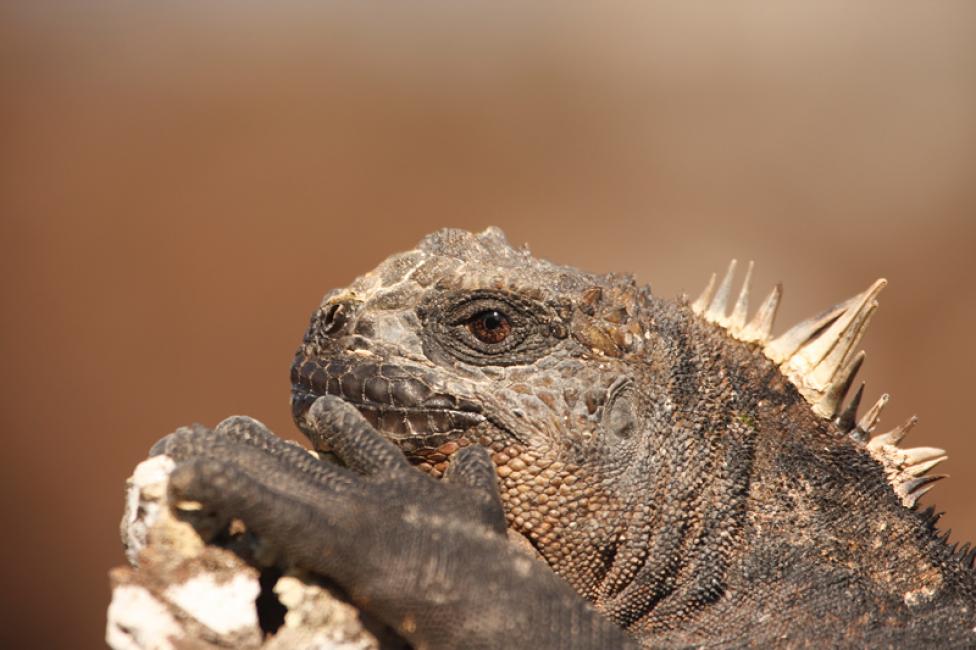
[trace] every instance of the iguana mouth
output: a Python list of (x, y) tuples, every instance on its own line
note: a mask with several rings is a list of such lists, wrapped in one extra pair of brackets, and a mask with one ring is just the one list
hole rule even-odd
[(305, 358), (296, 360), (292, 367), (292, 410), (296, 422), (303, 422), (304, 415), (318, 397), (327, 394), (338, 396), (354, 405), (376, 429), (394, 441), (402, 441), (435, 438), (438, 444), (486, 421), (478, 403), (431, 388), (437, 383), (426, 369), (382, 363), (363, 363), (361, 359), (333, 359), (324, 363), (318, 360)]

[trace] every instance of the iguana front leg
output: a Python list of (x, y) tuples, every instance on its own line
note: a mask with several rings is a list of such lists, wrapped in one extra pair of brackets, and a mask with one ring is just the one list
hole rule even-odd
[(328, 395), (318, 399), (307, 415), (316, 446), (328, 445), (346, 467), (323, 462), (274, 436), (256, 421), (239, 417), (224, 422), (215, 430), (184, 430), (161, 440), (152, 451), (172, 456), (179, 464), (170, 477), (170, 503), (199, 505), (227, 517), (237, 517), (278, 552), (279, 560), (328, 577), (347, 590), (354, 602), (397, 630), (418, 648), (481, 647), (585, 648), (636, 647), (635, 642), (601, 616), (543, 564), (522, 554), (506, 542), (504, 517), (491, 461), (486, 451), (474, 445), (455, 453), (444, 479), (438, 481), (413, 469), (394, 445), (380, 436), (351, 405)]

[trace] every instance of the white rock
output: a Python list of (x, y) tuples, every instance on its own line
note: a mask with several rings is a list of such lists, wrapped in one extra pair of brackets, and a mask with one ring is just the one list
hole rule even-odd
[(109, 607), (106, 634), (106, 643), (115, 650), (174, 650), (172, 641), (182, 637), (182, 629), (166, 607), (161, 603), (145, 588), (131, 585), (122, 585), (114, 589)]
[(169, 456), (160, 455), (148, 459), (140, 463), (126, 483), (126, 492), (125, 509), (121, 526), (126, 557), (133, 566), (137, 565), (138, 554), (149, 543), (148, 536), (150, 530), (166, 507), (165, 498), (168, 477), (176, 465)]
[(231, 579), (219, 582), (210, 573), (201, 573), (182, 583), (168, 587), (164, 593), (166, 599), (179, 607), (208, 628), (221, 635), (229, 634), (242, 629), (259, 625), (255, 602), (260, 590), (258, 580), (254, 577), (243, 574), (234, 575)]

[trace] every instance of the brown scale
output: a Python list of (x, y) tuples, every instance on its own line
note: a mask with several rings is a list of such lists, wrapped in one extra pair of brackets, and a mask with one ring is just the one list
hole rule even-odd
[(451, 455), (461, 448), (469, 445), (470, 441), (464, 438), (460, 438), (443, 443), (437, 447), (425, 447), (413, 449), (407, 454), (408, 460), (417, 468), (435, 478), (440, 478), (447, 469)]

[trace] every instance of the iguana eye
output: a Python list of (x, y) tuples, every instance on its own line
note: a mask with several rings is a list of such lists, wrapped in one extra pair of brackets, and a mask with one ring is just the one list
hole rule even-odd
[(424, 350), (428, 357), (449, 363), (442, 353), (468, 364), (483, 366), (511, 366), (531, 363), (545, 354), (559, 341), (553, 333), (552, 321), (555, 317), (544, 304), (511, 292), (483, 289), (471, 291), (434, 291), (417, 309), (417, 313), (424, 326)]
[(505, 340), (512, 333), (512, 324), (507, 315), (497, 310), (492, 309), (479, 312), (468, 319), (466, 325), (471, 334), (481, 341), (488, 344), (496, 344)]

